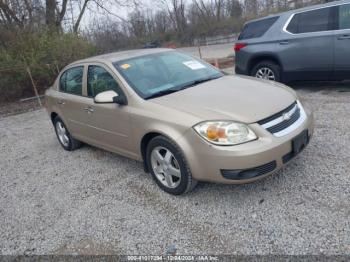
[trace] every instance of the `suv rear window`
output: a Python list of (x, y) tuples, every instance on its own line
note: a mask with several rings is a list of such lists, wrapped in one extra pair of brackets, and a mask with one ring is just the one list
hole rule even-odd
[(238, 40), (242, 40), (247, 39), (262, 37), (271, 27), (278, 19), (280, 17), (275, 17), (267, 18), (265, 19), (248, 23), (245, 25), (240, 35), (239, 36)]
[(287, 28), (288, 32), (296, 34), (305, 33), (325, 31), (333, 30), (333, 21), (332, 17), (334, 8), (330, 7), (328, 8), (324, 8), (316, 10), (295, 14), (292, 19)]

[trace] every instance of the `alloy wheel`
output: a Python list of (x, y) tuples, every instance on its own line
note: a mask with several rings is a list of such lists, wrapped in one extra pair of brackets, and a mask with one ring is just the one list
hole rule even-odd
[(61, 143), (66, 147), (70, 146), (69, 145), (69, 139), (67, 131), (65, 127), (62, 122), (58, 121), (56, 123), (56, 129), (58, 138)]
[(180, 167), (177, 160), (172, 152), (168, 149), (164, 147), (158, 147), (154, 148), (151, 153), (151, 163), (153, 171), (157, 179), (165, 186), (169, 188), (176, 188), (180, 184), (181, 180), (181, 172)]
[(263, 67), (261, 68), (257, 71), (255, 76), (258, 78), (263, 79), (274, 81), (275, 81), (275, 76), (274, 72), (269, 68), (267, 67)]

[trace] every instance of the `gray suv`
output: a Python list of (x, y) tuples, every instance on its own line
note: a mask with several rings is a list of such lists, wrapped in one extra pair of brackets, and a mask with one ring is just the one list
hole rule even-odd
[(236, 59), (236, 65), (235, 70), (237, 74), (241, 74), (254, 76), (261, 78), (283, 82), (288, 82), (300, 80), (339, 80), (350, 79), (350, 0), (345, 1), (338, 1), (322, 5), (319, 5), (291, 11), (248, 22), (244, 27), (235, 45)]

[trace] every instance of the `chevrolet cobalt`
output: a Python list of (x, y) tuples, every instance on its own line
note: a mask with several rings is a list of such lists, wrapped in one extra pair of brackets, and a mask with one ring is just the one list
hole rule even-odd
[(313, 132), (313, 115), (302, 103), (294, 91), (284, 85), (274, 82), (242, 76), (228, 76), (209, 64), (185, 54), (170, 49), (145, 49), (108, 54), (90, 58), (72, 63), (62, 70), (52, 87), (46, 91), (46, 107), (52, 121), (59, 142), (65, 150), (71, 151), (80, 147), (83, 142), (143, 162), (145, 171), (150, 173), (160, 188), (171, 194), (177, 195), (185, 193), (194, 188), (198, 181), (205, 181), (236, 184), (249, 183), (267, 176), (277, 171), (299, 153), (309, 142)]

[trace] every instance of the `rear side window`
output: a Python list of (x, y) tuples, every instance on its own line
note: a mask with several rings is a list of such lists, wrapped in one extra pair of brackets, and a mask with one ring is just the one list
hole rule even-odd
[(256, 38), (263, 36), (271, 27), (278, 19), (280, 17), (270, 17), (272, 18), (268, 18), (261, 20), (253, 22), (247, 23), (244, 27), (238, 39), (238, 40), (242, 40)]
[(80, 67), (75, 67), (67, 70), (63, 73), (60, 79), (60, 91), (64, 92), (78, 95), (82, 95), (82, 84), (84, 67), (82, 66), (78, 66)]
[(339, 29), (350, 29), (350, 4), (346, 4), (346, 5), (339, 6)]
[(287, 28), (288, 32), (296, 34), (305, 33), (325, 31), (333, 30), (333, 22), (332, 24), (333, 18), (332, 18), (334, 8), (332, 7), (330, 8), (324, 8), (316, 10), (304, 12), (303, 13), (295, 14), (292, 19)]

